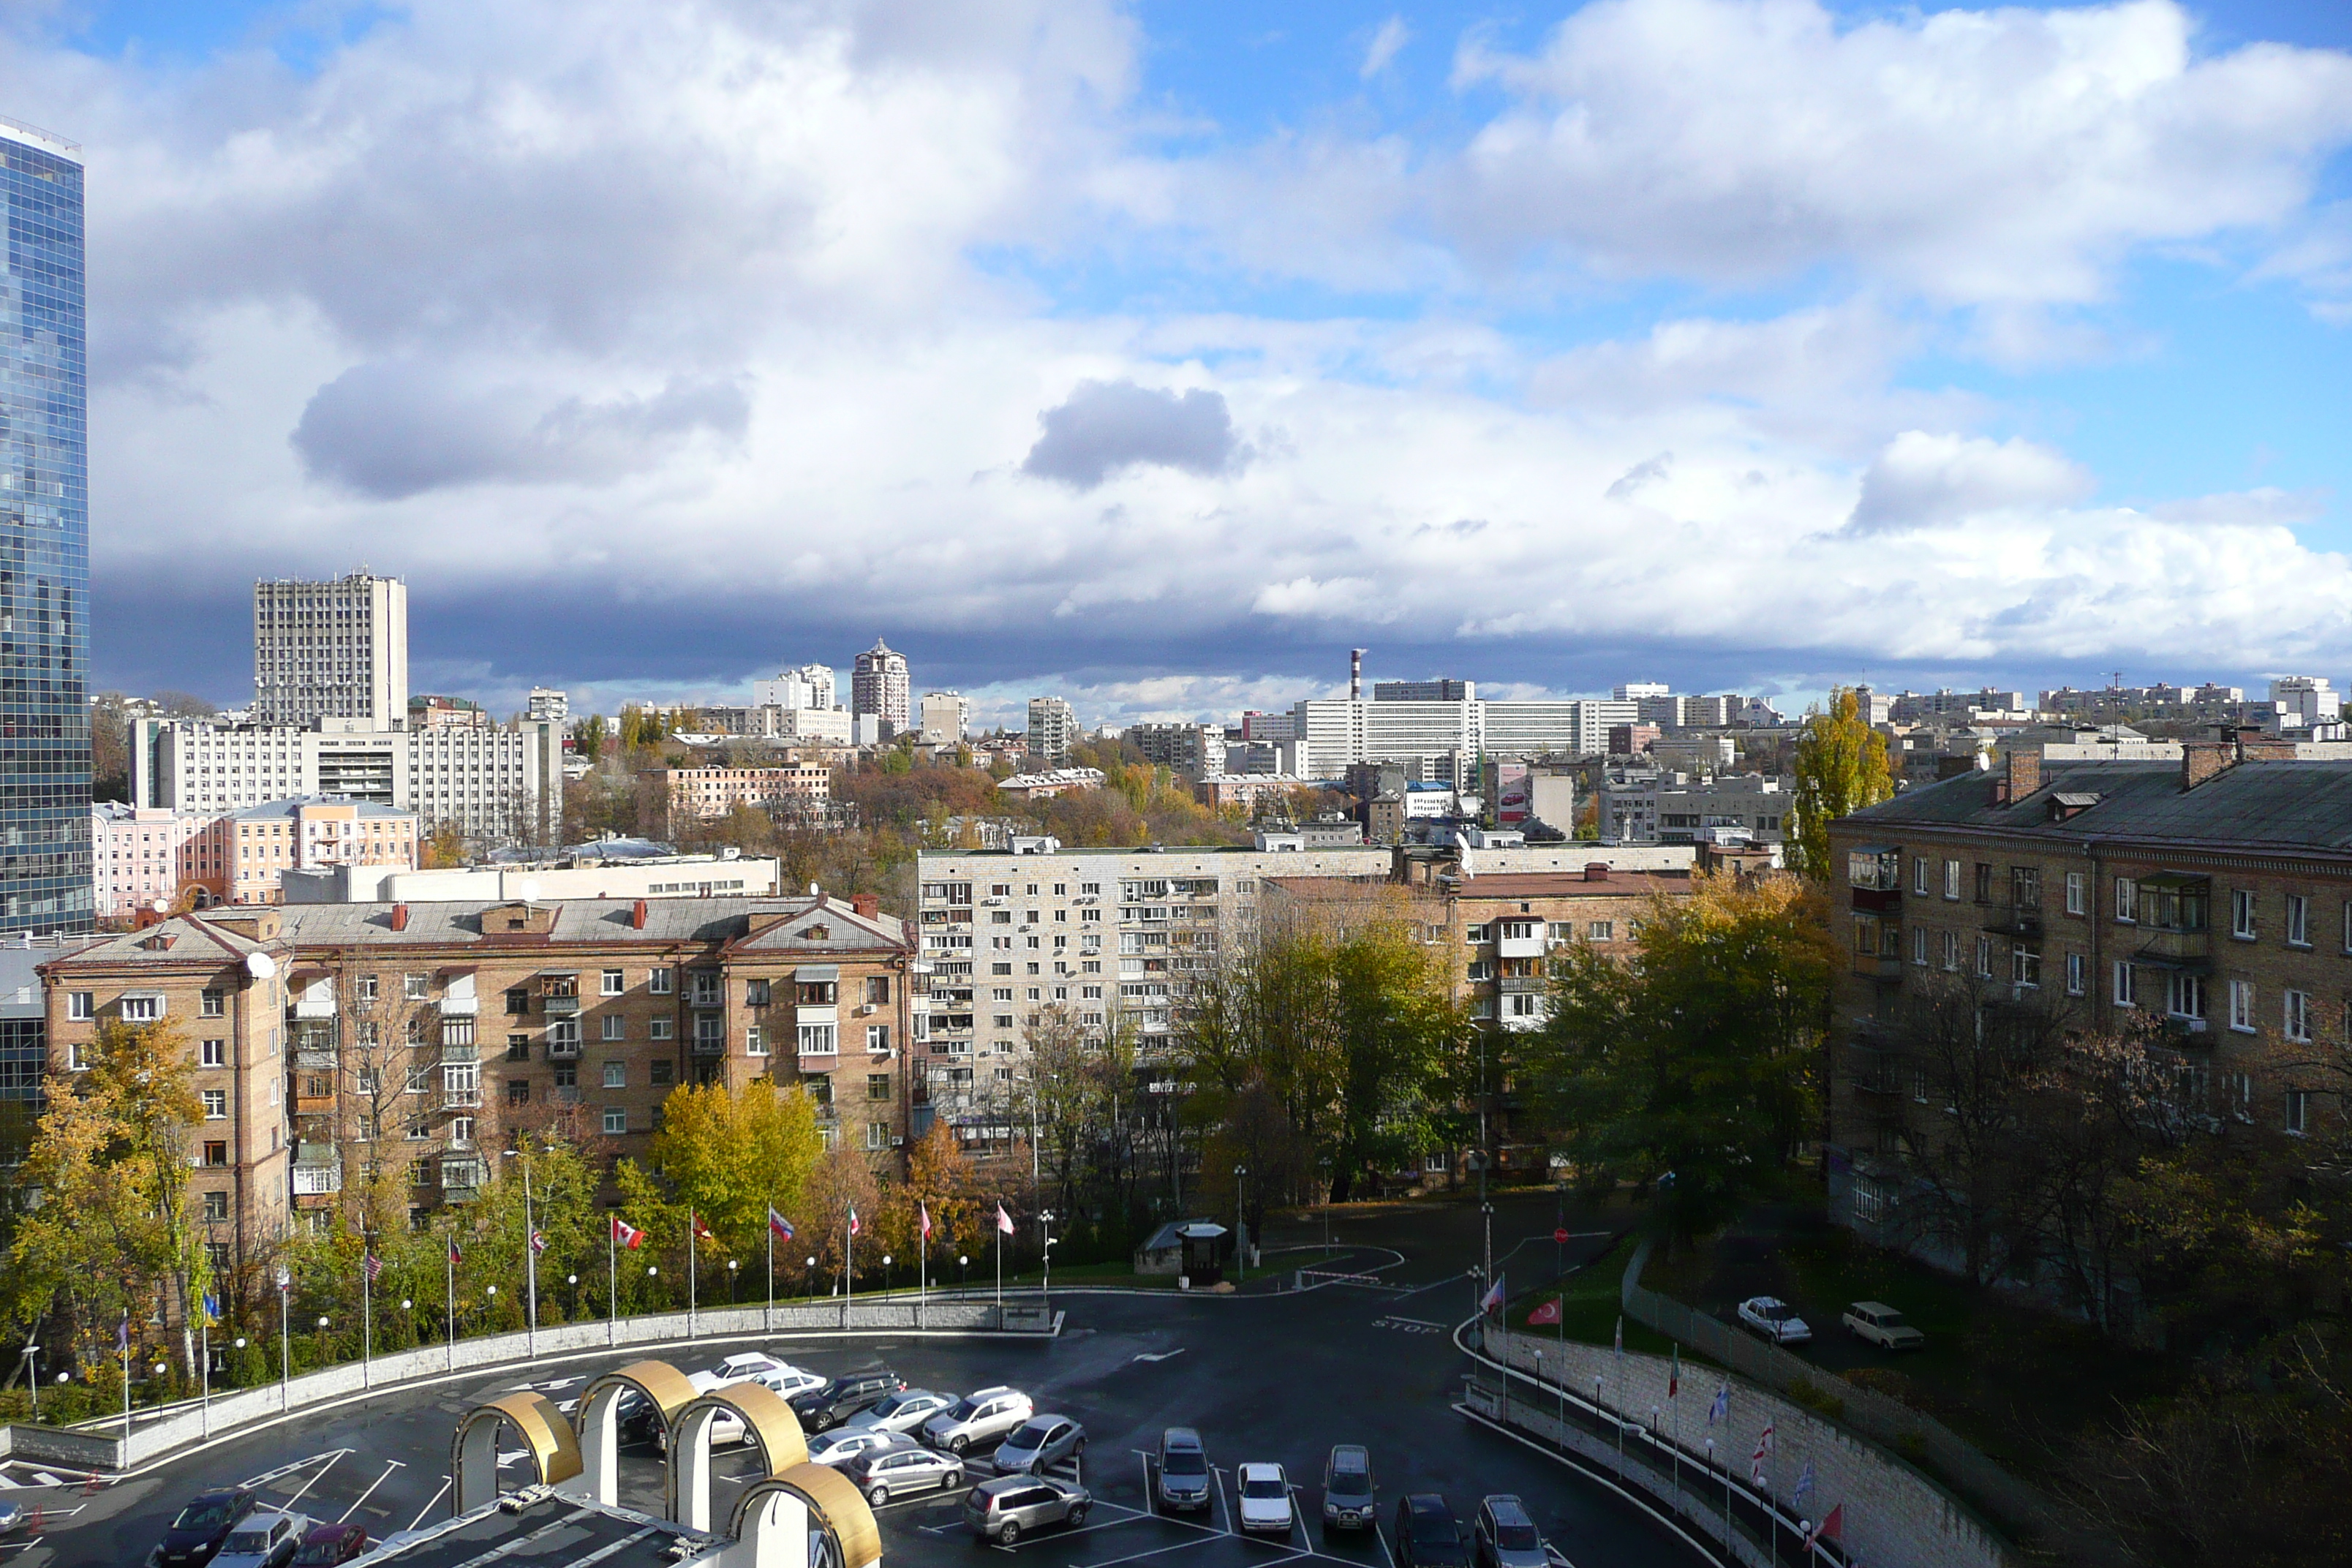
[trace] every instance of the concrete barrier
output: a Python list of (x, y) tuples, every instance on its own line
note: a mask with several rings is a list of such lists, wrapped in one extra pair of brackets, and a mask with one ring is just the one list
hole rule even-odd
[(172, 1414), (134, 1423), (127, 1438), (95, 1423), (71, 1429), (17, 1425), (0, 1427), (0, 1454), (91, 1470), (127, 1471), (247, 1426), (331, 1403), (451, 1375), (612, 1349), (769, 1336), (894, 1333), (1004, 1334), (1013, 1337), (1052, 1337), (1059, 1321), (986, 1301), (891, 1297), (844, 1307), (840, 1302), (727, 1308), (594, 1321), (435, 1344), (303, 1374), (289, 1381), (215, 1395), (206, 1405), (176, 1408)]

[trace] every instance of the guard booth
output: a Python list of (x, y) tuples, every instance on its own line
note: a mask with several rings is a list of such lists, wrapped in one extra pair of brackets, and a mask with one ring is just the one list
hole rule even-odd
[(1184, 1277), (1194, 1289), (1222, 1282), (1222, 1263), (1231, 1250), (1228, 1228), (1204, 1218), (1166, 1223), (1135, 1251), (1134, 1267), (1137, 1274)]

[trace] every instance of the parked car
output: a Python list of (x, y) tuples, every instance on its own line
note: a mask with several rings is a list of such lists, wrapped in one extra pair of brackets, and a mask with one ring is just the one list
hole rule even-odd
[(0, 1536), (5, 1536), (22, 1526), (26, 1517), (20, 1505), (0, 1499)]
[(1779, 1344), (1805, 1343), (1812, 1338), (1811, 1329), (1791, 1306), (1775, 1297), (1757, 1296), (1742, 1301), (1737, 1309), (1738, 1318), (1747, 1326)]
[(306, 1516), (275, 1509), (252, 1510), (232, 1529), (214, 1561), (215, 1568), (289, 1568), (313, 1522)]
[(1905, 1321), (1900, 1310), (1876, 1300), (1852, 1302), (1842, 1316), (1842, 1324), (1854, 1336), (1890, 1351), (1923, 1348), (1927, 1340), (1923, 1332)]
[(820, 1431), (841, 1423), (907, 1385), (903, 1378), (885, 1367), (846, 1374), (791, 1394), (789, 1402), (806, 1430)]
[(1160, 1448), (1156, 1489), (1159, 1504), (1171, 1510), (1206, 1510), (1211, 1505), (1211, 1480), (1204, 1447), (1195, 1428), (1179, 1426), (1164, 1429)]
[(1241, 1464), (1236, 1474), (1240, 1530), (1244, 1533), (1265, 1533), (1288, 1537), (1293, 1526), (1293, 1510), (1289, 1484), (1280, 1464), (1255, 1462)]
[(1468, 1568), (1468, 1553), (1465, 1551), (1457, 1521), (1445, 1500), (1439, 1494), (1410, 1494), (1399, 1500), (1395, 1526), (1395, 1553), (1398, 1568)]
[(931, 1450), (908, 1438), (895, 1436), (888, 1444), (859, 1454), (845, 1463), (840, 1470), (865, 1494), (870, 1505), (878, 1507), (895, 1498), (929, 1490), (951, 1489), (962, 1484), (965, 1471), (961, 1459)]
[(991, 1458), (995, 1468), (1003, 1474), (1037, 1472), (1083, 1453), (1087, 1442), (1084, 1427), (1070, 1417), (1050, 1414), (1034, 1415), (1005, 1438)]
[(904, 1440), (901, 1435), (873, 1427), (843, 1426), (834, 1433), (809, 1439), (809, 1458), (814, 1463), (838, 1468), (862, 1453), (881, 1448)]
[(725, 1357), (708, 1371), (688, 1375), (698, 1393), (742, 1382), (757, 1382), (791, 1402), (809, 1392), (827, 1385), (828, 1378), (762, 1352), (743, 1352)]
[(151, 1561), (159, 1568), (197, 1568), (211, 1562), (233, 1528), (255, 1509), (257, 1500), (253, 1492), (241, 1487), (205, 1489), (190, 1500), (173, 1521)]
[(845, 1424), (845, 1428), (872, 1428), (909, 1435), (917, 1432), (930, 1416), (948, 1408), (954, 1402), (950, 1395), (926, 1389), (906, 1388), (891, 1394), (849, 1418)]
[(1083, 1486), (1049, 1476), (1001, 1476), (982, 1482), (967, 1495), (964, 1507), (965, 1521), (978, 1537), (1010, 1546), (1024, 1533), (1060, 1521), (1076, 1527), (1083, 1523), (1091, 1502), (1090, 1495)]
[(1546, 1547), (1532, 1520), (1517, 1495), (1500, 1494), (1486, 1497), (1482, 1502), (1473, 1526), (1474, 1549), (1477, 1568), (1549, 1568)]
[(1376, 1521), (1375, 1485), (1368, 1450), (1359, 1445), (1335, 1445), (1326, 1462), (1322, 1514), (1327, 1528), (1370, 1529)]
[(367, 1551), (369, 1543), (364, 1529), (356, 1523), (335, 1522), (314, 1525), (303, 1538), (301, 1546), (294, 1560), (297, 1568), (328, 1568), (355, 1560)]
[(959, 1455), (978, 1444), (1001, 1437), (1027, 1420), (1034, 1413), (1030, 1396), (1006, 1386), (992, 1386), (971, 1393), (925, 1422), (920, 1431), (924, 1442)]

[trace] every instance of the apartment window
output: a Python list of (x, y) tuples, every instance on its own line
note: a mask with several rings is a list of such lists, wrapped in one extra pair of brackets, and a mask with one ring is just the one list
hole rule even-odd
[(626, 1087), (625, 1064), (619, 1061), (608, 1061), (603, 1064), (603, 1087), (606, 1089), (621, 1089)]
[(2116, 1005), (2127, 1007), (2136, 1006), (2136, 977), (2134, 965), (2118, 960), (2114, 966), (2114, 1001)]
[(746, 1048), (749, 1055), (755, 1057), (763, 1057), (769, 1054), (763, 1026), (752, 1025), (746, 1028)]
[(625, 1021), (620, 1015), (607, 1014), (601, 1018), (601, 1038), (610, 1043), (625, 1039)]
[[(68, 996), (68, 1017), (69, 1021), (89, 1021), (94, 1016), (94, 994), (87, 991), (70, 992)], [(2352, 948), (2352, 904), (2347, 904), (2347, 948)]]
[(2256, 923), (2255, 893), (2251, 889), (2233, 889), (2231, 896), (2231, 934), (2235, 939), (2252, 940), (2257, 935)]
[(1466, 926), (1465, 932), (1465, 942), (1475, 945), (1488, 942), (1490, 938), (1488, 926), (1484, 924)]
[(1013, 1015), (995, 1015), (992, 1018), (992, 1026), (997, 1029), (1009, 1031), (1016, 1026)]
[(865, 1001), (871, 1005), (887, 1005), (891, 1000), (891, 977), (887, 975), (871, 975), (865, 979)]
[(1979, 936), (1977, 942), (1976, 960), (1976, 973), (1979, 978), (1990, 979), (1993, 973), (1992, 942), (1989, 936)]
[(507, 1080), (505, 1086), (505, 1101), (510, 1106), (522, 1106), (530, 1103), (530, 1083), (526, 1079), (516, 1079)]
[(1960, 946), (1959, 936), (1957, 931), (1947, 930), (1941, 933), (1941, 966), (1947, 973), (1958, 973), (1960, 967)]
[(1929, 934), (1925, 927), (1913, 926), (1912, 960), (1915, 966), (1925, 967), (1929, 963)]
[(887, 1055), (891, 1047), (890, 1036), (890, 1026), (877, 1025), (866, 1026), (866, 1047), (869, 1053)]
[(504, 993), (505, 1011), (509, 1016), (528, 1016), (530, 1010), (530, 995), (527, 988), (510, 988)]
[(2284, 900), (2285, 940), (2290, 946), (2309, 947), (2308, 919), (2309, 900), (2305, 895), (2288, 895)]
[[(225, 1222), (229, 1218), (228, 1193), (222, 1190), (205, 1191), (202, 1195), (202, 1218), (207, 1221)], [(220, 1244), (225, 1250), (227, 1244)]]
[(474, 1141), (475, 1119), (468, 1117), (453, 1118), (449, 1125), (449, 1140), (452, 1146), (459, 1147), (469, 1146)]
[(622, 1108), (605, 1108), (602, 1114), (602, 1131), (608, 1135), (625, 1135), (628, 1131), (626, 1109)]
[(2013, 984), (2025, 987), (2039, 987), (2041, 956), (2037, 949), (2021, 942), (2013, 946), (2011, 955), (2011, 981)]
[(206, 988), (201, 993), (200, 1016), (206, 1018), (218, 1018), (226, 1016), (226, 994), (221, 988)]
[(891, 1098), (891, 1075), (887, 1073), (866, 1075), (867, 1097), (870, 1101), (888, 1101)]
[(2289, 1089), (2285, 1095), (2284, 1130), (2290, 1134), (2300, 1136), (2307, 1132), (2308, 1112), (2310, 1091), (2299, 1089)]
[(771, 1004), (771, 982), (763, 977), (745, 981), (745, 1002), (748, 1006), (763, 1007)]
[(222, 1039), (206, 1039), (200, 1043), (200, 1066), (206, 1068), (216, 1068), (226, 1067), (226, 1041)]
[(837, 1053), (837, 1026), (830, 1024), (803, 1024), (797, 1026), (798, 1050), (802, 1055), (833, 1055)]
[(1922, 856), (1914, 858), (1913, 862), (1914, 874), (1913, 889), (1916, 894), (1923, 896), (1928, 894), (1930, 874), (1928, 858)]
[(2310, 1021), (2310, 1000), (2307, 993), (2296, 990), (2286, 990), (2283, 996), (2283, 1029), (2286, 1039), (2307, 1043), (2312, 1037)]
[[(2116, 878), (2115, 885), (2115, 900), (2114, 919), (2121, 923), (2137, 921), (2137, 883), (2133, 879)], [(2347, 924), (2347, 931), (2352, 933), (2352, 924)]]
[(354, 1089), (357, 1094), (371, 1096), (377, 1092), (380, 1083), (380, 1070), (373, 1067), (362, 1067), (354, 1069)]
[(371, 973), (360, 975), (356, 979), (355, 994), (358, 1000), (364, 1002), (373, 1002), (379, 996), (378, 976)]
[(419, 973), (404, 973), (404, 999), (410, 1001), (423, 1001), (430, 999), (429, 975)]
[(837, 983), (831, 981), (803, 981), (795, 983), (795, 1000), (799, 1006), (831, 1006), (836, 1005), (838, 994)]
[(675, 1063), (665, 1059), (652, 1061), (649, 1065), (649, 1081), (656, 1086), (669, 1086), (674, 1080)]
[(1589, 941), (1599, 942), (1613, 941), (1613, 921), (1595, 921), (1588, 923), (1587, 937)]
[(2066, 874), (2065, 891), (2065, 913), (2079, 917), (2087, 913), (2087, 874), (2080, 871), (2071, 871)]
[(2069, 995), (2081, 996), (2086, 994), (2087, 980), (2087, 956), (2078, 952), (2071, 952), (2066, 955), (2066, 991)]
[(507, 1037), (506, 1059), (509, 1061), (528, 1061), (530, 1058), (530, 1037), (526, 1034), (509, 1034)]
[(617, 996), (625, 994), (625, 986), (624, 971), (619, 969), (605, 969), (601, 972), (600, 994), (608, 996)]
[(120, 1002), (122, 1021), (127, 1024), (141, 1024), (159, 1021), (164, 1015), (164, 1000), (159, 995), (125, 994)]
[(656, 1016), (648, 1021), (649, 1038), (655, 1041), (666, 1041), (671, 1039), (674, 1019)]
[(992, 910), (990, 916), (991, 923), (997, 924), (1012, 924), (1013, 917), (1011, 910)]
[(479, 1068), (476, 1063), (446, 1064), (442, 1069), (444, 1096), (451, 1102), (462, 1104), (478, 1103), (479, 1097)]
[(228, 1145), (226, 1140), (206, 1141), (203, 1146), (203, 1164), (208, 1167), (226, 1167), (228, 1163)]
[(648, 976), (648, 990), (651, 994), (665, 995), (674, 994), (674, 973), (667, 968), (656, 968), (650, 971)]
[(1974, 868), (1975, 902), (1987, 905), (1992, 901), (1993, 881), (1995, 868), (1988, 863), (1976, 863)]
[(1943, 897), (1948, 900), (1958, 900), (1960, 894), (1961, 863), (1956, 859), (1946, 859), (1943, 865)]
[(2202, 1019), (2208, 1015), (2204, 978), (2200, 975), (2175, 973), (2168, 977), (2167, 994), (2168, 1012), (2173, 1016)]
[(869, 1151), (887, 1149), (890, 1145), (889, 1123), (883, 1121), (870, 1121), (866, 1124), (866, 1146)]
[(205, 1089), (200, 1092), (205, 1120), (226, 1120), (227, 1116), (228, 1091), (222, 1089)]

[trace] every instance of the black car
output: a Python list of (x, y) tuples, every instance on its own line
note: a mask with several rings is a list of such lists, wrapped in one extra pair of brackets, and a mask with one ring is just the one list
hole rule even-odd
[(1469, 1560), (1455, 1517), (1444, 1498), (1437, 1494), (1409, 1494), (1399, 1500), (1395, 1528), (1397, 1568), (1469, 1568)]
[(234, 1527), (256, 1508), (256, 1495), (246, 1488), (231, 1487), (207, 1489), (194, 1496), (175, 1519), (150, 1562), (157, 1568), (198, 1568), (213, 1560)]
[(907, 1388), (904, 1379), (887, 1369), (871, 1369), (838, 1377), (792, 1397), (789, 1402), (805, 1430), (821, 1431), (839, 1424), (892, 1394)]

